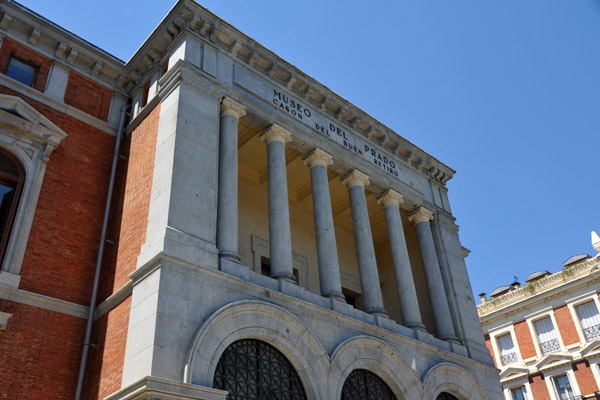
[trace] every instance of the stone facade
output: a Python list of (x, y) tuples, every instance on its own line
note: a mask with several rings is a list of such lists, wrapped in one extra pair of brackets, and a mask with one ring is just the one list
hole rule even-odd
[(489, 300), (482, 296), (483, 302), (478, 308), (487, 345), (500, 372), (500, 377), (506, 400), (519, 399), (516, 393), (526, 392), (528, 400), (563, 399), (557, 388), (561, 381), (568, 381), (573, 399), (595, 399), (600, 397), (600, 317), (599, 285), (600, 279), (600, 260), (597, 256), (578, 261), (553, 274), (542, 271), (541, 276), (520, 287), (503, 287), (503, 291)]
[[(384, 383), (398, 399), (501, 399), (497, 373), (483, 339), (446, 186), (455, 172), (194, 2), (180, 0), (127, 64), (13, 2), (0, 1), (0, 113), (0, 146), (24, 165), (25, 184), (0, 272), (0, 374), (11, 378), (0, 381), (0, 396), (36, 398), (73, 398), (94, 277), (94, 267), (121, 107), (131, 100), (131, 111), (119, 157), (93, 324), (81, 399), (226, 399), (227, 392), (215, 387), (216, 367), (233, 344), (249, 339), (267, 343), (289, 361), (308, 399), (340, 399), (351, 371), (366, 370)], [(15, 59), (36, 70), (31, 86), (14, 80), (8, 67)], [(37, 337), (43, 336), (46, 344), (37, 348)]]

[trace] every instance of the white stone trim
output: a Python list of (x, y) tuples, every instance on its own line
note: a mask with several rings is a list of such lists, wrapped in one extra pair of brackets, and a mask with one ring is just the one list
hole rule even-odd
[[(253, 254), (253, 263), (252, 270), (261, 275), (261, 258), (263, 257), (270, 258), (270, 242), (254, 235), (250, 237), (252, 242), (251, 246)], [(298, 270), (299, 280), (298, 285), (308, 290), (308, 258), (292, 251), (292, 259), (293, 267)]]
[(569, 310), (578, 334), (580, 339), (581, 345), (587, 342), (581, 324), (581, 322), (575, 309), (579, 305), (592, 301), (594, 302), (599, 313), (600, 313), (600, 302), (597, 291), (594, 289), (593, 291), (589, 292), (570, 300), (567, 304)]
[(87, 318), (89, 310), (88, 307), (59, 299), (28, 291), (3, 285), (0, 285), (0, 299), (2, 299), (48, 310), (80, 318)]
[(508, 385), (505, 388), (503, 385), (503, 390), (505, 398), (509, 400), (512, 400), (513, 398), (511, 394), (511, 390), (521, 388), (519, 387), (524, 386), (526, 388), (527, 396), (527, 400), (533, 400), (533, 398), (531, 388), (527, 377), (524, 378), (518, 381), (512, 382)]
[[(514, 324), (510, 325), (498, 330), (489, 332), (490, 339), (496, 360), (496, 364), (501, 370), (512, 365), (513, 366), (524, 366), (524, 363), (521, 354), (520, 348), (517, 340), (515, 331)], [(500, 351), (497, 340), (498, 337), (505, 335), (506, 334), (510, 334), (513, 342), (518, 359), (516, 363), (512, 364), (504, 365), (502, 363)]]
[(208, 387), (204, 387), (148, 376), (147, 376), (105, 398), (105, 400), (145, 400), (156, 399), (173, 400), (188, 399), (211, 400), (225, 400), (228, 392)]
[(554, 383), (554, 377), (566, 374), (575, 396), (580, 395), (581, 393), (576, 379), (570, 363), (562, 367), (551, 372), (552, 373), (546, 372), (544, 374), (544, 378), (547, 388), (552, 400), (560, 400), (557, 395), (557, 392)]
[(7, 325), (8, 321), (13, 314), (5, 312), (0, 311), (0, 330), (6, 330)]

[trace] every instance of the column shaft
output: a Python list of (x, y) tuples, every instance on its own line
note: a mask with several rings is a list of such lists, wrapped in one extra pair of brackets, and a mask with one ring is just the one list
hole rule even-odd
[(219, 169), (217, 225), (217, 246), (219, 250), (219, 256), (239, 262), (238, 247), (238, 119), (246, 113), (243, 106), (229, 98), (224, 98), (221, 107), (221, 114), (219, 132)]
[(387, 315), (383, 303), (379, 277), (377, 267), (373, 242), (365, 194), (364, 189), (364, 185), (368, 183), (368, 177), (355, 169), (341, 181), (348, 187), (350, 199), (357, 256), (365, 309), (369, 313), (377, 315)]
[(399, 204), (403, 201), (402, 196), (395, 192), (388, 190), (379, 197), (378, 201), (384, 208), (389, 241), (398, 294), (401, 308), (403, 323), (409, 327), (424, 330), (425, 326), (423, 325), (410, 262), (403, 229), (399, 208)]
[(433, 239), (431, 228), (429, 221), (433, 218), (433, 214), (429, 211), (421, 207), (411, 214), (410, 219), (415, 222), (428, 287), (435, 320), (439, 337), (444, 340), (454, 342), (458, 342), (455, 332), (451, 316), (444, 285)]
[(285, 158), (285, 142), (291, 140), (291, 134), (279, 126), (274, 124), (261, 136), (261, 140), (267, 142), (268, 207), (269, 221), (270, 257), (271, 277), (278, 279), (282, 279), (295, 282), (293, 272), (290, 225), (287, 180), (287, 166)]
[(321, 294), (326, 297), (334, 297), (343, 300), (344, 298), (341, 288), (341, 282), (332, 210), (331, 204), (327, 171), (327, 167), (332, 161), (330, 156), (317, 148), (307, 156), (304, 161), (310, 168), (312, 193), (316, 238)]

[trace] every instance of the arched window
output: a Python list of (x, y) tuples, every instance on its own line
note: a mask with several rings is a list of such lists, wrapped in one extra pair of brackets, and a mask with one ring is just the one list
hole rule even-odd
[(390, 388), (376, 375), (364, 369), (356, 369), (350, 373), (343, 385), (341, 400), (397, 400)]
[(443, 392), (437, 396), (436, 400), (459, 400), (459, 399), (451, 394), (446, 392)]
[(236, 400), (269, 400), (273, 399), (306, 400), (306, 395), (298, 375), (291, 364), (280, 351), (264, 342), (252, 339), (245, 339), (233, 343), (225, 350), (217, 365), (214, 378), (213, 387), (228, 391), (227, 399)]
[(1, 149), (0, 150), (0, 264), (4, 256), (12, 228), (24, 180), (24, 174), (22, 166), (16, 160), (13, 156)]

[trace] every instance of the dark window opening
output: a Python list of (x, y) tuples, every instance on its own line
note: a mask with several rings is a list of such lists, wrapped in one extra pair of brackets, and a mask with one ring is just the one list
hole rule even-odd
[(0, 150), (0, 260), (3, 260), (12, 228), (24, 180), (24, 173), (19, 163), (11, 156)]
[(459, 399), (451, 394), (446, 392), (443, 392), (437, 396), (436, 400), (459, 400)]
[(343, 385), (341, 400), (396, 400), (396, 398), (392, 391), (382, 379), (369, 371), (361, 369), (356, 369), (350, 373)]
[[(269, 257), (261, 256), (261, 262), (260, 273), (265, 276), (271, 277), (271, 272), (270, 261)], [(297, 268), (293, 268), (293, 275), (297, 284), (300, 282), (299, 271)]]
[(358, 293), (351, 290), (343, 287), (342, 290), (343, 295), (345, 296), (346, 302), (355, 308), (361, 310), (363, 310), (362, 296)]
[(236, 400), (269, 400), (273, 399), (306, 400), (305, 392), (299, 377), (293, 366), (282, 353), (272, 346), (262, 341), (251, 339), (244, 339), (233, 343), (225, 350), (217, 365), (213, 382), (215, 388), (228, 391), (227, 399)]
[(29, 86), (33, 86), (37, 72), (37, 67), (33, 65), (20, 60), (16, 58), (12, 57), (10, 60), (6, 73), (7, 76)]

